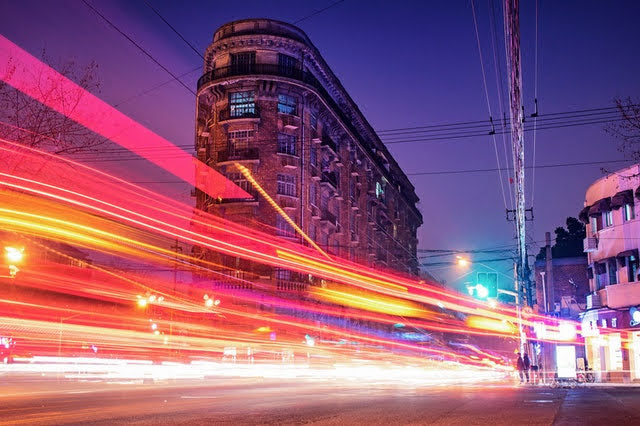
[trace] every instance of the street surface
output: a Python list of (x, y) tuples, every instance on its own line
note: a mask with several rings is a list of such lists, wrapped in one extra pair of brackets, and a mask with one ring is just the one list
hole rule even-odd
[(573, 389), (555, 389), (533, 386), (514, 386), (509, 384), (433, 387), (428, 388), (352, 383), (323, 382), (303, 380), (248, 379), (244, 378), (147, 384), (143, 383), (41, 380), (11, 378), (0, 383), (0, 424), (94, 424), (98, 425), (119, 424), (149, 425), (176, 424), (246, 424), (383, 425), (402, 424), (479, 425), (636, 424), (640, 423), (640, 387), (580, 387)]

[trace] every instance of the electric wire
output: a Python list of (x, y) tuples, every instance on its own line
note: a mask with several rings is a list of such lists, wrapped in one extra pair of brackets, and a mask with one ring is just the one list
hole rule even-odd
[[(474, 25), (476, 38), (483, 81), (487, 106), (491, 123), (493, 123), (492, 113), (486, 79), (486, 75), (484, 67), (481, 45), (480, 41), (475, 9), (475, 0), (471, 0), (471, 5)], [(501, 168), (501, 165), (496, 142), (495, 131), (492, 129), (491, 133), (493, 142), (497, 165), (498, 178), (503, 199), (505, 210), (508, 209)]]
[(141, 46), (136, 42), (128, 35), (118, 27), (104, 15), (100, 12), (88, 2), (85, 0), (81, 0), (85, 5), (101, 18), (112, 28), (124, 37), (146, 56), (150, 59), (172, 77), (176, 81), (181, 85), (187, 90), (195, 96), (197, 95), (193, 90), (180, 80), (178, 76), (177, 76), (166, 67), (160, 63), (157, 59)]

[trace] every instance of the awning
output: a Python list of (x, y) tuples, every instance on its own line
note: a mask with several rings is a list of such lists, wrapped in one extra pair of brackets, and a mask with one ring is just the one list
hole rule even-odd
[(612, 198), (608, 197), (600, 200), (593, 204), (589, 210), (589, 216), (599, 215), (603, 212), (612, 210), (611, 209), (611, 199)]
[(578, 217), (580, 221), (586, 224), (590, 223), (589, 222), (589, 211), (591, 206), (585, 206), (580, 212)]
[(630, 249), (632, 250), (627, 250), (619, 253), (617, 256), (617, 258), (622, 258), (634, 256), (637, 260), (638, 258), (638, 249)]
[(632, 250), (628, 250), (618, 253), (617, 257), (618, 263), (620, 267), (625, 267), (626, 265), (626, 258), (632, 257), (633, 255), (634, 261), (634, 262), (638, 263), (638, 249), (630, 249)]
[(633, 190), (627, 190), (616, 193), (611, 199), (611, 209), (617, 209), (621, 207), (626, 204), (634, 204), (633, 194)]

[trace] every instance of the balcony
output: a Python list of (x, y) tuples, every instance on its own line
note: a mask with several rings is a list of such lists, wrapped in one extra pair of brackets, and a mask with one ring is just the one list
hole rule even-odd
[(285, 156), (284, 154), (280, 156), (280, 158), (282, 167), (289, 169), (295, 169), (299, 166), (300, 161), (299, 157), (298, 157), (291, 155), (286, 154)]
[(248, 106), (246, 107), (237, 107), (233, 109), (233, 111), (229, 108), (222, 109), (219, 113), (219, 122), (230, 120), (243, 119), (251, 119), (253, 120), (260, 119), (260, 112), (258, 106)]
[(226, 162), (237, 161), (259, 161), (259, 148), (246, 148), (244, 149), (239, 149), (227, 150), (219, 151), (217, 155), (217, 162), (218, 164)]
[(313, 180), (320, 180), (321, 178), (321, 174), (317, 166), (313, 165), (310, 165), (310, 175)]
[(609, 285), (597, 292), (600, 297), (602, 306), (606, 306), (612, 309), (617, 309), (640, 305), (640, 282), (631, 282), (629, 283), (624, 283)]
[(322, 172), (321, 177), (320, 183), (328, 185), (333, 187), (334, 190), (337, 190), (338, 187), (336, 174), (333, 172)]
[(594, 237), (588, 237), (583, 240), (583, 244), (584, 252), (594, 252), (598, 250), (598, 242), (597, 237), (593, 236)]
[(337, 155), (338, 151), (336, 143), (329, 137), (327, 136), (323, 136), (321, 140), (321, 146), (329, 149), (336, 155)]
[(337, 219), (335, 215), (327, 211), (321, 211), (320, 221), (322, 224), (326, 224), (335, 228), (337, 225)]

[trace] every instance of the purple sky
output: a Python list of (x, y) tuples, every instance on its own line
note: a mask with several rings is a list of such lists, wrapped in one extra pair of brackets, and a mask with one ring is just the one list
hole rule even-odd
[[(376, 130), (446, 123), (489, 119), (470, 2), (400, 2), (347, 0), (300, 23)], [(640, 57), (636, 52), (640, 37), (640, 2), (540, 1), (538, 31), (538, 97), (540, 114), (611, 106), (614, 96), (640, 96)], [(26, 0), (18, 2), (0, 0), (0, 32), (36, 56), (44, 46), (52, 58), (74, 58), (80, 63), (97, 60), (103, 85), (100, 97), (114, 105), (171, 78), (78, 0), (40, 1)], [(505, 221), (504, 206), (497, 174), (476, 173), (411, 176), (421, 201), (425, 223), (419, 231), (420, 249), (473, 249), (513, 244), (513, 226)], [(253, 17), (266, 17), (292, 22), (332, 3), (328, 1), (300, 1), (184, 2), (148, 0), (202, 53), (219, 25), (232, 20)], [(202, 65), (202, 61), (141, 1), (88, 1), (177, 75)], [(537, 169), (535, 187), (535, 222), (528, 222), (531, 239), (537, 241), (580, 210), (587, 186), (601, 175), (600, 167), (619, 168), (624, 164)], [(388, 146), (406, 173), (495, 168), (497, 164), (491, 137), (479, 137)], [(194, 96), (175, 82), (118, 106), (120, 110), (176, 144), (188, 146), (193, 143)], [(539, 131), (537, 135), (537, 164), (544, 164), (621, 159), (617, 146), (599, 125)], [(525, 113), (533, 111), (535, 24), (535, 1), (522, 5), (521, 20)], [(475, 2), (491, 106), (495, 117), (500, 117), (489, 25), (490, 1)], [(159, 183), (152, 188), (176, 191), (186, 201), (188, 188)], [(505, 77), (504, 50), (501, 31), (498, 35), (499, 64)], [(453, 281), (452, 267), (431, 269), (438, 276)], [(533, 133), (526, 133), (527, 163), (531, 165)], [(201, 70), (182, 78), (193, 89)], [(498, 29), (502, 28), (501, 1), (495, 0)], [(172, 179), (150, 172), (139, 180)], [(527, 194), (531, 201), (531, 173), (528, 169)], [(510, 275), (508, 263), (493, 265)], [(496, 139), (500, 153), (503, 149), (501, 135)], [(114, 163), (98, 163), (101, 167), (114, 168)], [(129, 162), (119, 167), (127, 168), (139, 162)], [(535, 244), (530, 253), (538, 253)]]

